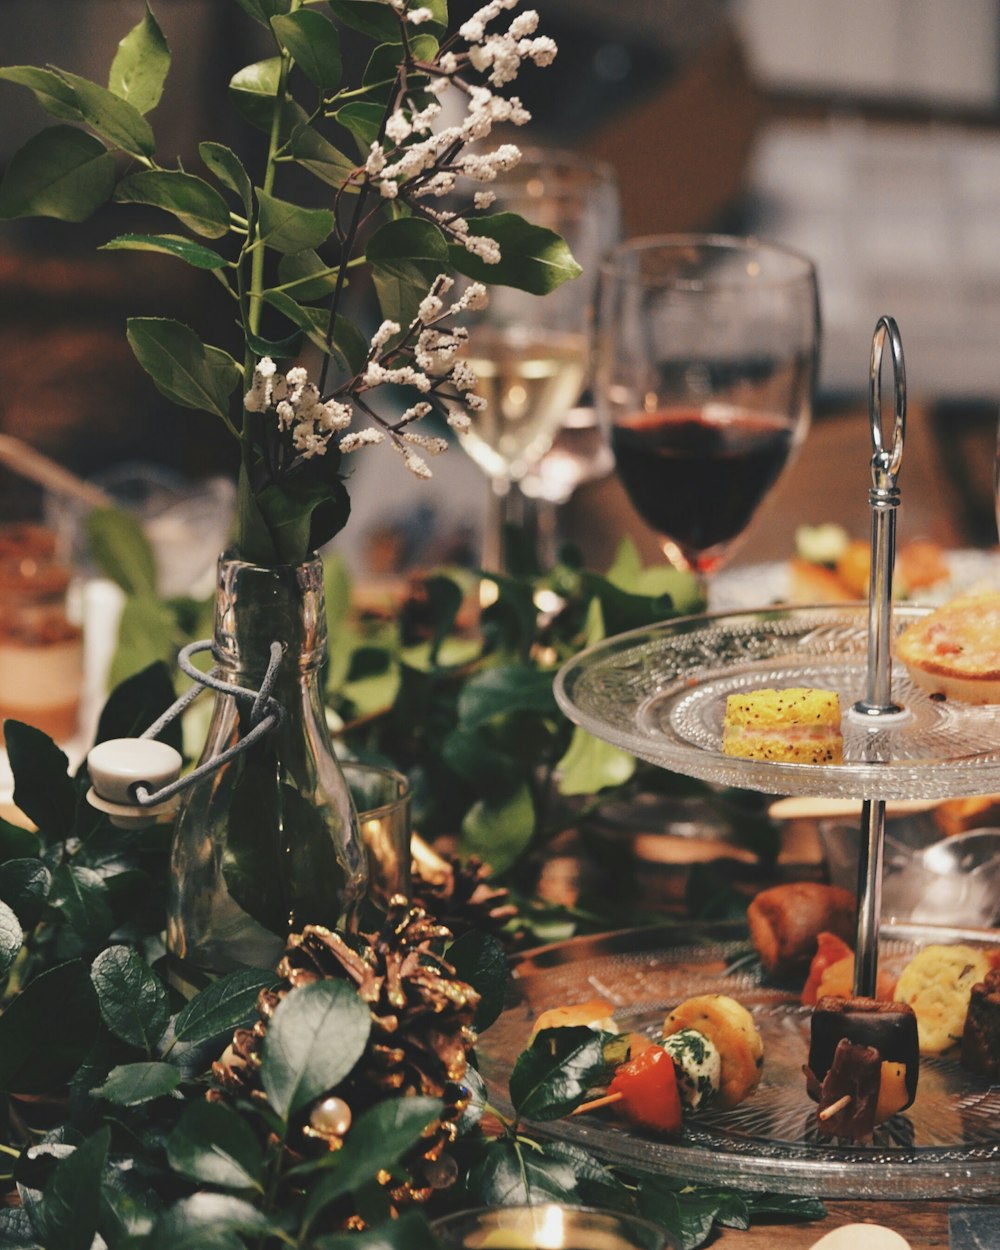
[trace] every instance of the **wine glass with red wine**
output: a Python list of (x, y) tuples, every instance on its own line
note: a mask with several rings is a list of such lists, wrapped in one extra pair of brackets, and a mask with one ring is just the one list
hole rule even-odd
[(618, 474), (637, 513), (657, 533), (670, 563), (705, 578), (723, 562), (803, 441), (810, 421), (819, 342), (818, 293), (814, 265), (805, 255), (755, 239), (708, 235), (667, 235), (634, 240), (613, 249), (602, 268), (598, 306), (595, 398), (614, 452)]

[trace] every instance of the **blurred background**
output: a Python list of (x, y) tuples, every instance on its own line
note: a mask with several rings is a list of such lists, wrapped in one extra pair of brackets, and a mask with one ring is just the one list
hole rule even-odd
[[(1000, 380), (996, 349), (1000, 325), (1000, 0), (839, 0), (536, 0), (544, 29), (561, 47), (550, 70), (525, 69), (517, 89), (535, 116), (529, 137), (611, 162), (619, 177), (626, 236), (695, 229), (757, 234), (807, 251), (818, 264), (824, 328), (818, 415), (805, 449), (735, 559), (745, 562), (787, 553), (794, 524), (837, 519), (862, 536), (866, 531), (869, 446), (864, 421), (870, 337), (878, 315), (889, 312), (902, 327), (913, 411), (900, 531), (958, 545), (993, 545), (993, 451)], [(138, 460), (190, 479), (227, 472), (232, 460), (225, 432), (201, 414), (170, 409), (133, 361), (122, 332), (127, 314), (175, 315), (221, 343), (228, 311), (209, 280), (163, 257), (95, 251), (100, 242), (129, 228), (120, 209), (79, 226), (50, 221), (0, 222), (0, 431), (25, 440), (86, 477)], [(395, 457), (359, 458), (358, 474), (379, 473), (392, 489), (353, 492), (355, 517), (344, 538), (346, 555), (361, 570), (475, 556), (482, 519), (482, 477), (458, 447), (436, 464), (431, 488), (412, 479)], [(267, 54), (262, 31), (240, 14), (234, 0), (157, 0), (153, 7), (175, 55), (166, 93), (155, 115), (160, 150), (195, 164), (198, 140), (211, 137), (241, 150), (249, 140), (225, 102), (225, 83), (236, 69)], [(119, 37), (142, 16), (143, 0), (3, 0), (5, 64), (56, 64), (103, 82)], [(596, 567), (607, 562), (619, 535), (629, 531), (650, 554), (658, 551), (611, 478), (584, 485), (564, 508), (562, 531), (579, 540)], [(27, 90), (0, 82), (0, 164), (47, 119)], [(40, 490), (0, 467), (0, 520), (42, 514)], [(456, 19), (478, 6), (451, 0)]]

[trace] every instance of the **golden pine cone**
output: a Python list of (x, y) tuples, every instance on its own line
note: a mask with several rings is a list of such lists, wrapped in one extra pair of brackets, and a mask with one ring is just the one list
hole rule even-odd
[(414, 901), (442, 923), (457, 937), (472, 929), (498, 934), (517, 916), (518, 910), (505, 888), (490, 885), (491, 867), (474, 855), (464, 861), (455, 855), (441, 855), (424, 844), (415, 847), (412, 869)]

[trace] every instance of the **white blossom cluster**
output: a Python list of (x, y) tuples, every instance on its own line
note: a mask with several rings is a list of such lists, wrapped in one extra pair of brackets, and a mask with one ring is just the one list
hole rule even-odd
[[(447, 423), (461, 433), (470, 427), (469, 411), (482, 411), (487, 402), (474, 392), (478, 379), (469, 364), (457, 356), (469, 337), (466, 328), (447, 326), (443, 323), (463, 313), (486, 307), (487, 291), (481, 283), (470, 283), (459, 297), (447, 305), (444, 298), (455, 284), (453, 279), (443, 273), (437, 277), (405, 333), (397, 321), (385, 320), (372, 337), (363, 370), (335, 395), (323, 400), (317, 387), (300, 365), (280, 375), (273, 360), (264, 356), (256, 366), (251, 384), (243, 399), (247, 412), (273, 414), (277, 431), (289, 434), (293, 450), (305, 460), (324, 454), (335, 434), (339, 451), (346, 454), (387, 441), (401, 455), (407, 468), (420, 478), (430, 478), (431, 470), (416, 448), (433, 457), (447, 450), (448, 440), (412, 431), (408, 427), (434, 410), (430, 400), (416, 403), (390, 423), (373, 411), (367, 401), (367, 392), (385, 384), (410, 385), (422, 394), (441, 393), (441, 399), (449, 399)], [(356, 411), (362, 410), (375, 424), (359, 430), (348, 430)]]
[[(504, 144), (489, 153), (463, 151), (469, 145), (485, 141), (497, 124), (524, 125), (531, 117), (517, 96), (506, 97), (493, 91), (513, 81), (526, 59), (542, 67), (551, 63), (558, 51), (552, 38), (537, 35), (538, 13), (531, 9), (514, 17), (504, 32), (490, 29), (505, 10), (515, 9), (521, 0), (490, 0), (460, 27), (459, 35), (469, 47), (464, 52), (450, 49), (439, 54), (434, 63), (418, 65), (422, 83), (432, 95), (439, 96), (453, 84), (466, 95), (467, 112), (460, 124), (433, 129), (442, 109), (435, 100), (420, 109), (412, 108), (405, 90), (386, 123), (383, 141), (372, 142), (363, 171), (369, 182), (387, 199), (406, 198), (421, 214), (436, 222), (451, 238), (487, 264), (499, 263), (501, 256), (497, 242), (474, 233), (465, 216), (432, 208), (425, 200), (450, 195), (460, 177), (487, 184), (516, 166), (522, 154), (515, 144)], [(388, 0), (403, 20), (418, 24), (425, 20), (423, 9), (407, 7), (407, 0)], [(491, 191), (476, 192), (473, 207), (478, 210), (487, 209), (495, 197)], [(469, 68), (486, 76), (489, 85), (468, 82), (463, 75)]]

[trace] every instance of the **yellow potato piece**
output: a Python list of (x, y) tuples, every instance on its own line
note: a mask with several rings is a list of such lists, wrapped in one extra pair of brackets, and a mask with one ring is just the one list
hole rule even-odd
[(906, 1106), (909, 1100), (909, 1096), (906, 1086), (906, 1064), (883, 1061), (881, 1065), (879, 1089), (875, 1114), (875, 1124), (881, 1124)]
[(912, 1006), (917, 1018), (920, 1054), (930, 1055), (939, 1054), (960, 1041), (968, 1008), (972, 985), (984, 978), (991, 965), (983, 952), (972, 947), (960, 945), (929, 945), (919, 952), (902, 972), (896, 986), (895, 998)]
[(759, 1083), (763, 1064), (763, 1043), (749, 1011), (734, 999), (724, 995), (714, 994), (691, 998), (681, 1003), (667, 1015), (663, 1029), (664, 1038), (689, 1028), (700, 1032), (714, 1044), (720, 1055), (721, 1067), (720, 1087), (714, 1103), (718, 1108), (727, 1109), (735, 1107), (753, 1092)]

